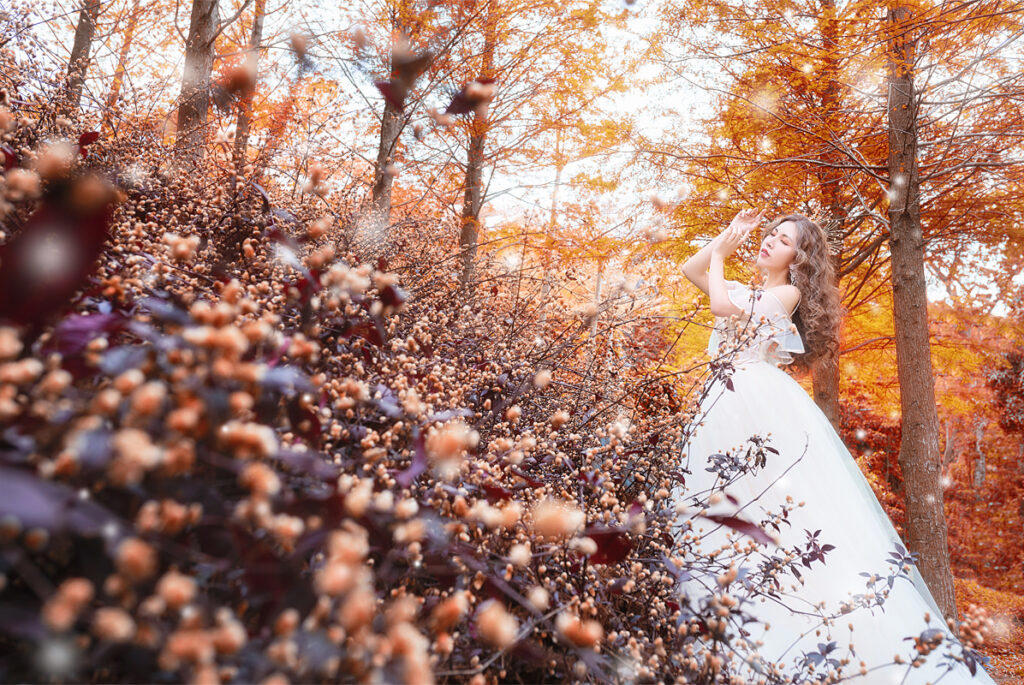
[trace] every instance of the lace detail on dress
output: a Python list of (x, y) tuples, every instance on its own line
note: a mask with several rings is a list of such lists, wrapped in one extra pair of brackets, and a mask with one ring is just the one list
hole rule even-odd
[(730, 301), (747, 314), (737, 315), (735, 321), (729, 317), (715, 317), (715, 324), (708, 341), (707, 352), (713, 358), (726, 354), (733, 363), (751, 360), (762, 360), (777, 366), (786, 365), (793, 361), (792, 353), (803, 353), (805, 348), (796, 327), (779, 298), (769, 291), (751, 288), (737, 281), (727, 280), (726, 284)]

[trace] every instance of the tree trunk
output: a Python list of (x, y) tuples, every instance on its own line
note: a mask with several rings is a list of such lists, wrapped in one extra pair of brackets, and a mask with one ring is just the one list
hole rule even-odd
[(917, 163), (917, 98), (913, 80), (916, 42), (905, 28), (911, 17), (911, 10), (897, 1), (890, 4), (887, 19), (890, 38), (888, 44), (888, 170), (891, 178), (889, 208), (895, 338), (902, 413), (902, 428), (899, 461), (904, 480), (909, 550), (919, 555), (919, 568), (945, 618), (956, 618), (956, 613), (939, 468), (938, 423), (930, 345), (924, 265), (924, 245), (920, 215), (919, 174)]
[[(837, 150), (826, 146), (821, 155), (822, 164), (816, 167), (816, 173), (826, 211), (827, 220), (824, 226), (830, 249), (829, 254), (836, 276), (835, 286), (839, 287), (840, 275), (839, 260), (842, 253), (844, 220), (846, 212), (840, 197), (840, 189), (844, 181), (840, 156)], [(822, 0), (822, 41), (824, 46), (822, 75), (825, 82), (822, 106), (822, 121), (830, 130), (839, 131), (843, 128), (839, 122), (841, 105), (838, 79), (839, 65), (836, 56), (839, 45), (835, 0)], [(812, 384), (814, 400), (836, 430), (840, 431), (839, 400), (840, 379), (838, 352), (834, 357), (830, 355), (822, 358), (813, 373)]]
[[(479, 214), (482, 207), (484, 197), (482, 181), (485, 156), (484, 149), (489, 117), (476, 110), (471, 124), (466, 169), (464, 199), (461, 218), (460, 247), (462, 254), (462, 266), (461, 283), (466, 287), (472, 280), (479, 235)], [(494, 69), (494, 52), (496, 40), (494, 6), (492, 0), (488, 4), (484, 28), (483, 65), (482, 76), (493, 77)]]
[[(562, 175), (565, 163), (561, 155), (561, 130), (560, 126), (555, 133), (555, 155), (556, 171), (553, 186), (548, 228), (548, 237), (556, 235), (555, 227), (558, 209), (558, 198)], [(540, 259), (543, 271), (539, 305), (540, 313), (538, 322), (542, 324), (546, 321), (547, 309), (546, 305), (551, 291), (551, 256), (546, 247), (542, 242), (542, 251)]]
[(80, 11), (67, 71), (67, 90), (66, 111), (70, 112), (77, 111), (79, 107), (84, 83), (84, 78), (90, 57), (91, 45), (95, 32), (96, 24), (100, 10), (100, 0), (85, 0)]
[(821, 359), (814, 371), (812, 378), (812, 387), (814, 400), (838, 433), (840, 429), (840, 421), (838, 399), (840, 378), (838, 358), (829, 356)]
[(942, 472), (948, 467), (956, 457), (956, 430), (953, 420), (949, 419), (946, 423), (946, 430), (945, 445), (943, 450), (942, 465)]
[(247, 93), (240, 103), (236, 121), (236, 131), (233, 155), (236, 175), (241, 175), (242, 168), (245, 164), (253, 110), (253, 102), (257, 77), (258, 60), (265, 14), (266, 0), (256, 0), (254, 11), (253, 25), (251, 31), (247, 57), (247, 67), (251, 70), (253, 81), (252, 90)]
[(140, 0), (135, 0), (129, 16), (112, 83), (105, 101), (101, 130), (109, 128), (112, 124), (113, 109), (117, 102), (127, 69), (127, 61), (139, 20), (139, 13)]
[(179, 102), (175, 149), (180, 152), (186, 152), (197, 158), (203, 156), (210, 99), (210, 85), (214, 54), (213, 49), (219, 22), (219, 0), (193, 0), (189, 32), (186, 42), (184, 72)]
[(390, 225), (391, 198), (394, 174), (388, 173), (388, 165), (392, 163), (395, 149), (399, 136), (404, 124), (404, 117), (386, 98), (381, 123), (381, 129), (378, 150), (374, 172), (374, 182), (372, 190), (372, 210), (378, 214), (378, 219), (385, 226)]
[[(400, 134), (408, 120), (406, 116), (396, 108), (389, 99), (385, 98), (381, 121), (377, 155), (374, 167), (374, 175), (369, 209), (368, 225), (372, 227), (362, 245), (363, 254), (372, 259), (377, 255), (387, 242), (391, 222), (392, 194), (394, 175), (389, 168), (393, 162)], [(391, 16), (391, 27), (394, 34), (405, 35), (406, 27), (402, 24), (401, 17), (396, 13)], [(395, 75), (395, 43), (393, 40), (388, 65), (389, 74)]]
[(975, 461), (975, 465), (973, 477), (973, 485), (975, 489), (975, 500), (980, 501), (982, 494), (980, 491), (984, 484), (986, 473), (986, 455), (982, 448), (984, 433), (989, 421), (986, 419), (980, 419), (975, 424), (975, 451), (977, 455)]

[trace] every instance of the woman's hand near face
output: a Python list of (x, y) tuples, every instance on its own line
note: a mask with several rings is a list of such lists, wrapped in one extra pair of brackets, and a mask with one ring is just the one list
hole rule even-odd
[(740, 211), (733, 219), (729, 226), (720, 233), (714, 240), (714, 246), (711, 254), (724, 258), (734, 253), (739, 246), (746, 238), (750, 231), (756, 227), (763, 218), (766, 210), (759, 211), (751, 209)]

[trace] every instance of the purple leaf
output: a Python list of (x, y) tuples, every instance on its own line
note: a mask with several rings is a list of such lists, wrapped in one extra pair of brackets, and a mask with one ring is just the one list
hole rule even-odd
[(455, 409), (450, 409), (434, 413), (426, 417), (426, 422), (431, 423), (441, 421), (447, 421), (456, 417), (467, 417), (471, 416), (475, 413), (467, 408), (457, 408)]
[(144, 308), (155, 317), (160, 320), (178, 325), (186, 326), (193, 323), (191, 316), (183, 309), (164, 299), (156, 297), (143, 297), (137, 301), (140, 306)]
[(374, 85), (379, 91), (387, 102), (395, 109), (400, 112), (404, 112), (404, 98), (407, 92), (396, 85), (389, 81), (374, 81)]
[(105, 535), (108, 539), (120, 536), (131, 531), (130, 527), (122, 524), (112, 513), (89, 499), (82, 499), (77, 492), (64, 485), (44, 480), (22, 470), (0, 466), (0, 517), (9, 516), (16, 518), (24, 529), (39, 527), (55, 533), (66, 531), (85, 536)]
[(416, 479), (421, 474), (427, 470), (427, 458), (425, 448), (425, 440), (422, 432), (415, 428), (414, 447), (414, 455), (409, 467), (397, 475), (396, 480), (404, 487), (409, 487)]
[(100, 368), (103, 373), (114, 375), (126, 370), (138, 367), (144, 363), (148, 355), (149, 348), (143, 345), (122, 345), (108, 350), (103, 356), (100, 362)]
[(404, 112), (405, 100), (413, 86), (415, 82), (431, 63), (433, 56), (429, 51), (418, 53), (394, 51), (392, 57), (391, 81), (375, 81), (374, 84), (388, 103), (399, 112)]
[(99, 471), (106, 467), (112, 455), (112, 450), (110, 445), (111, 431), (105, 428), (101, 428), (84, 432), (78, 435), (75, 444), (75, 450), (78, 456), (78, 463), (87, 470)]
[(271, 204), (270, 203), (270, 198), (266, 190), (260, 185), (254, 182), (250, 182), (250, 185), (255, 188), (257, 192), (260, 196), (263, 204), (263, 212), (269, 212)]
[(93, 339), (106, 336), (122, 330), (128, 318), (119, 313), (108, 314), (74, 314), (66, 317), (58, 323), (53, 332), (52, 341), (49, 345), (63, 356), (67, 356), (80, 354)]
[(340, 333), (341, 336), (346, 337), (358, 336), (363, 338), (376, 347), (382, 347), (384, 338), (381, 327), (376, 321), (362, 320), (357, 323), (352, 323), (352, 319), (346, 319), (345, 323)]
[(262, 386), (288, 397), (292, 397), (298, 392), (310, 392), (315, 388), (303, 372), (292, 366), (284, 365), (268, 369), (262, 381)]
[(492, 501), (496, 499), (507, 500), (511, 498), (512, 494), (509, 490), (497, 485), (489, 483), (482, 483), (481, 486), (488, 496), (488, 499)]
[(275, 455), (275, 458), (282, 462), (289, 470), (326, 480), (333, 480), (337, 478), (340, 472), (339, 468), (331, 462), (322, 454), (311, 451), (284, 450)]
[(763, 544), (769, 544), (776, 545), (775, 541), (761, 528), (755, 524), (735, 516), (708, 514), (703, 517), (733, 529), (744, 534), (748, 535)]
[(276, 208), (271, 211), (271, 215), (289, 223), (298, 223), (298, 220), (294, 214), (286, 209)]
[(28, 463), (30, 455), (35, 451), (36, 442), (33, 436), (20, 433), (14, 426), (5, 429), (0, 437), (0, 457), (6, 464), (21, 464)]
[(302, 406), (296, 400), (288, 403), (287, 408), (289, 419), (293, 430), (309, 444), (318, 447), (322, 434), (320, 417), (316, 411)]
[(398, 286), (394, 285), (387, 285), (381, 292), (380, 299), (383, 304), (390, 307), (397, 307), (403, 304), (406, 300), (408, 296), (404, 290)]

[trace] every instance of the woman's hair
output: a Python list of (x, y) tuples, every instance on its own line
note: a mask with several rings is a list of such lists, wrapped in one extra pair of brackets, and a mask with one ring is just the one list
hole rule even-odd
[(835, 273), (829, 254), (827, 238), (822, 228), (812, 220), (802, 214), (790, 213), (775, 217), (764, 229), (761, 236), (762, 241), (774, 228), (787, 221), (793, 222), (797, 227), (796, 251), (790, 270), (790, 282), (800, 290), (801, 297), (792, 318), (804, 344), (805, 353), (793, 353), (792, 367), (801, 371), (813, 369), (821, 360), (838, 357), (839, 331), (842, 314), (840, 293), (835, 284)]

